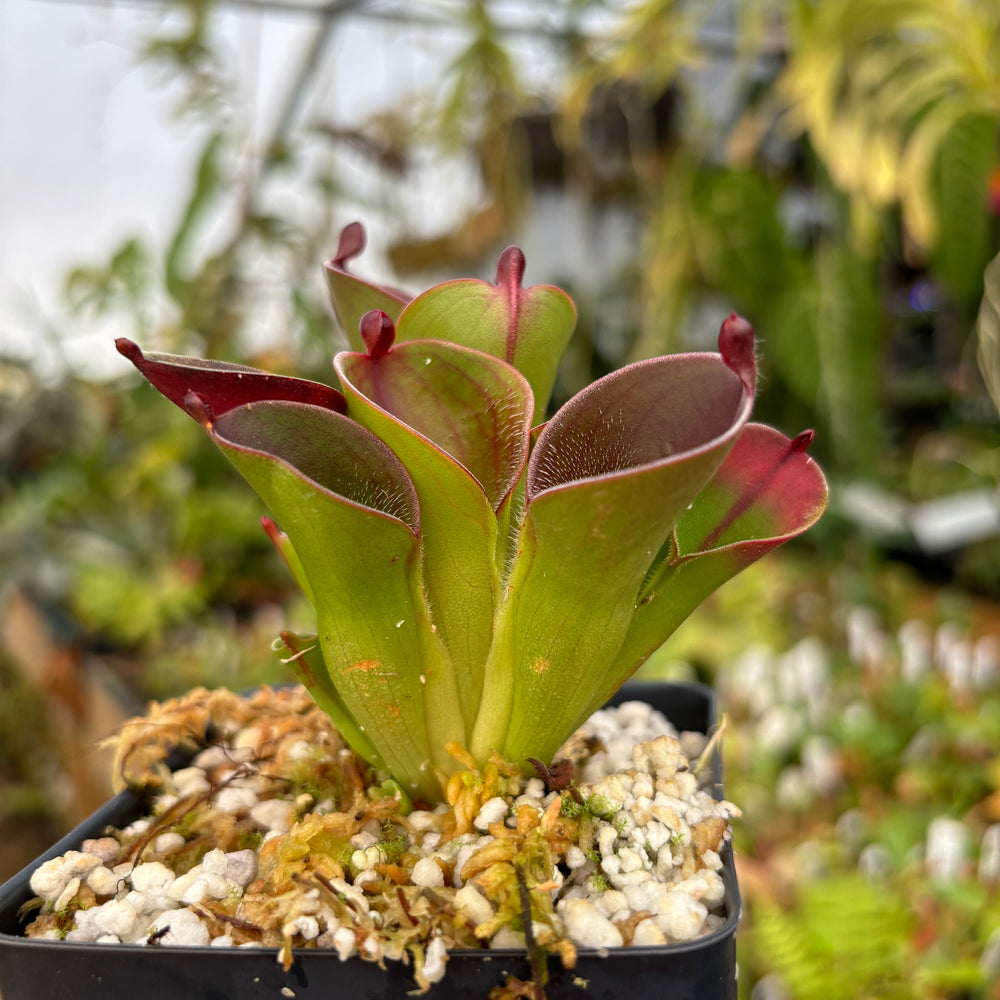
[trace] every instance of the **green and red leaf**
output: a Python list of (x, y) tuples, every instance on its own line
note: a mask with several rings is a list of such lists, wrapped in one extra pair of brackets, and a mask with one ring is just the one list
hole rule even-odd
[[(335, 359), (335, 367), (346, 392), (360, 394), (401, 425), (405, 425), (463, 466), (480, 486), (495, 512), (503, 505), (519, 479), (527, 460), (533, 401), (530, 386), (517, 370), (488, 354), (439, 341), (414, 341), (393, 345), (391, 321), (384, 314), (372, 313), (362, 321), (362, 332), (370, 349), (365, 353), (344, 352)], [(395, 450), (394, 441), (386, 441)]]
[(200, 415), (211, 436), (272, 511), (298, 554), (316, 602), (320, 645), (330, 681), (343, 705), (408, 791), (437, 796), (435, 768), (447, 770), (451, 764), (441, 745), (428, 737), (428, 729), (461, 741), (465, 732), (453, 678), (444, 649), (433, 633), (425, 601), (420, 561), (420, 512), (415, 490), (401, 463), (381, 441), (350, 418), (321, 408), (286, 402), (264, 402), (237, 408), (214, 418), (189, 397), (188, 410)]
[(324, 268), (329, 294), (337, 320), (353, 350), (365, 350), (359, 332), (360, 322), (365, 313), (375, 309), (383, 311), (395, 321), (411, 296), (390, 286), (369, 282), (351, 273), (348, 267), (350, 261), (361, 254), (366, 244), (366, 236), (363, 226), (356, 221), (344, 227), (340, 235), (337, 251), (332, 258), (324, 263)]
[(545, 760), (580, 720), (593, 686), (612, 663), (630, 625), (640, 587), (652, 562), (679, 519), (716, 472), (750, 415), (752, 332), (747, 325), (738, 351), (727, 350), (727, 355), (691, 354), (640, 362), (605, 377), (575, 396), (549, 421), (534, 447), (527, 470), (527, 507), (487, 672), (482, 711), (473, 735), (473, 755), (499, 740), (502, 754), (519, 759), (530, 753)]
[(533, 423), (541, 422), (554, 384), (558, 364), (576, 323), (576, 309), (571, 299), (558, 288), (542, 285), (523, 288), (522, 283), (525, 265), (523, 254), (515, 247), (508, 247), (499, 258), (495, 284), (476, 279), (460, 279), (438, 285), (411, 301), (399, 316), (397, 323), (397, 341), (434, 339), (469, 347), (500, 358), (520, 371), (530, 384), (534, 397)]
[(821, 469), (805, 452), (813, 437), (811, 430), (790, 439), (773, 428), (759, 424), (747, 424), (717, 473), (680, 518), (662, 561), (654, 567), (642, 588), (633, 620), (613, 666), (595, 690), (591, 704), (597, 708), (651, 653), (658, 649), (705, 598), (738, 573), (780, 545), (811, 528), (826, 508), (828, 489)]
[(370, 314), (362, 324), (371, 353), (341, 353), (334, 361), (353, 417), (387, 443), (406, 468), (419, 496), (423, 528), (423, 568), (434, 618), (455, 665), (461, 695), (470, 726), (480, 697), (483, 670), (492, 637), (492, 623), (500, 592), (499, 565), (505, 552), (496, 515), (506, 509), (527, 460), (532, 404), (531, 390), (518, 371), (491, 355), (439, 341), (413, 341), (392, 347), (385, 316)]
[(212, 414), (219, 415), (244, 404), (266, 400), (281, 400), (317, 406), (341, 413), (346, 413), (346, 404), (341, 393), (332, 387), (308, 380), (274, 374), (252, 367), (219, 361), (207, 361), (199, 358), (157, 353), (144, 354), (136, 344), (126, 338), (120, 338), (116, 340), (116, 349), (133, 364), (147, 380), (167, 398), (183, 409), (189, 392), (198, 395)]
[(459, 766), (444, 746), (456, 741), (483, 765), (495, 750), (512, 759), (549, 758), (580, 722), (606, 699), (709, 593), (766, 552), (810, 527), (826, 507), (827, 483), (805, 451), (812, 434), (790, 440), (773, 429), (749, 423), (757, 377), (752, 328), (735, 314), (721, 325), (718, 354), (687, 354), (638, 362), (593, 383), (541, 425), (561, 354), (576, 322), (575, 306), (562, 291), (548, 286), (523, 287), (524, 257), (512, 246), (500, 256), (495, 281), (449, 281), (416, 297), (355, 277), (348, 265), (364, 249), (364, 229), (347, 226), (325, 272), (337, 316), (355, 349), (333, 359), (343, 390), (244, 366), (159, 354), (146, 355), (127, 339), (117, 346), (162, 393), (198, 420), (272, 511), (264, 526), (317, 611), (317, 636), (282, 635), (288, 665), (363, 756), (390, 770), (408, 793), (437, 801), (441, 777)]

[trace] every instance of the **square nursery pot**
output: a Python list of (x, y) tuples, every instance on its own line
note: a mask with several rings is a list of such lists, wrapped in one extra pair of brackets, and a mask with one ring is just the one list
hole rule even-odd
[[(403, 998), (415, 988), (409, 965), (389, 961), (384, 969), (355, 957), (342, 963), (334, 950), (296, 949), (291, 970), (284, 972), (273, 949), (235, 949), (86, 944), (26, 938), (19, 910), (33, 895), (29, 885), (30, 875), (40, 863), (79, 847), (84, 839), (101, 836), (108, 826), (124, 827), (144, 813), (144, 802), (128, 790), (118, 795), (33, 863), (0, 887), (0, 995), (3, 1000), (81, 1000), (134, 997), (144, 1000), (245, 1000), (310, 997), (337, 1000)], [(549, 961), (548, 1000), (609, 1000), (626, 996), (634, 1000), (736, 1000), (735, 934), (741, 908), (731, 850), (726, 846), (724, 861), (726, 923), (719, 929), (694, 941), (657, 947), (639, 946), (599, 951), (580, 949), (577, 967), (568, 972), (554, 955)], [(523, 951), (494, 950), (452, 950), (443, 980), (430, 988), (431, 1000), (485, 1000), (492, 988), (504, 983), (509, 972), (525, 981), (532, 975)], [(641, 699), (663, 712), (678, 729), (707, 732), (715, 720), (715, 702), (711, 690), (696, 684), (630, 683), (610, 703)], [(715, 795), (721, 798), (720, 765), (716, 756)]]

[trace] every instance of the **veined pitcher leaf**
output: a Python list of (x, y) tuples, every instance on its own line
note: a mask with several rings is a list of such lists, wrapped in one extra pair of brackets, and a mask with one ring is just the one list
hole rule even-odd
[(343, 415), (312, 406), (283, 402), (263, 402), (237, 408), (213, 419), (195, 398), (188, 398), (189, 411), (199, 416), (214, 440), (270, 508), (297, 552), (316, 601), (320, 645), (332, 685), (368, 740), (377, 746), (389, 770), (410, 790), (435, 798), (439, 793), (434, 770), (454, 769), (438, 736), (445, 732), (461, 742), (465, 732), (449, 662), (432, 629), (424, 599), (420, 562), (420, 515), (415, 490), (399, 460), (371, 433)]
[(805, 452), (813, 436), (810, 430), (791, 440), (772, 427), (748, 423), (714, 477), (680, 518), (672, 537), (668, 555), (644, 584), (632, 623), (613, 666), (594, 691), (591, 703), (595, 711), (652, 652), (659, 648), (698, 605), (716, 589), (767, 553), (813, 526), (826, 508), (828, 489), (821, 469)]
[(362, 335), (370, 345), (367, 353), (344, 352), (335, 359), (335, 367), (346, 391), (355, 390), (399, 422), (407, 425), (462, 465), (480, 486), (495, 512), (505, 502), (519, 479), (527, 460), (533, 401), (529, 383), (515, 368), (488, 354), (441, 341), (413, 341), (392, 346), (391, 325), (384, 314), (372, 313), (362, 321)]
[(397, 342), (419, 339), (441, 340), (476, 349), (499, 358), (514, 366), (527, 380), (534, 395), (533, 424), (542, 421), (552, 389), (559, 361), (576, 324), (576, 309), (571, 299), (558, 288), (541, 285), (525, 288), (521, 285), (525, 266), (524, 255), (515, 247), (508, 247), (499, 258), (495, 284), (476, 279), (461, 279), (437, 285), (410, 302), (397, 319)]
[(342, 413), (346, 413), (346, 404), (341, 393), (331, 387), (308, 380), (273, 374), (252, 367), (220, 361), (209, 361), (198, 358), (156, 353), (144, 354), (136, 344), (126, 338), (116, 339), (116, 349), (132, 363), (149, 382), (165, 396), (183, 409), (187, 393), (194, 393), (202, 399), (212, 414), (220, 415), (237, 406), (262, 400), (283, 400), (318, 406)]
[(752, 330), (726, 322), (725, 355), (689, 354), (635, 363), (599, 380), (568, 402), (548, 423), (534, 447), (527, 469), (527, 508), (486, 674), (483, 708), (473, 734), (472, 753), (479, 756), (490, 744), (511, 759), (552, 754), (588, 704), (594, 681), (603, 677), (626, 635), (642, 580), (677, 521), (717, 470), (749, 416), (752, 405)]
[(359, 331), (360, 321), (364, 314), (373, 309), (381, 310), (395, 320), (411, 297), (407, 293), (389, 286), (369, 282), (356, 276), (347, 269), (351, 260), (361, 254), (366, 244), (366, 236), (363, 226), (356, 221), (344, 227), (341, 232), (338, 247), (334, 257), (324, 263), (324, 268), (329, 295), (339, 324), (354, 350), (365, 350)]
[(371, 353), (341, 353), (334, 361), (353, 417), (383, 440), (401, 460), (415, 486), (421, 505), (423, 571), (433, 619), (454, 663), (462, 702), (470, 727), (480, 699), (483, 669), (492, 639), (494, 610), (499, 597), (499, 566), (505, 554), (499, 538), (497, 512), (505, 509), (527, 461), (532, 404), (531, 388), (517, 370), (488, 354), (439, 341), (413, 341), (392, 347), (383, 318), (372, 313), (362, 324)]
[(766, 425), (748, 424), (714, 477), (679, 521), (675, 532), (679, 560), (702, 558), (709, 551), (726, 549), (744, 559), (764, 545), (771, 547), (803, 532), (817, 521), (826, 506), (827, 492), (825, 476), (806, 452), (814, 437), (812, 430), (804, 432), (793, 439)]

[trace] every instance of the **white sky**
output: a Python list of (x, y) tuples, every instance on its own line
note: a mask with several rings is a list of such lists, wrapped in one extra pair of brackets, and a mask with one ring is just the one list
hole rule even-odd
[[(61, 348), (74, 363), (93, 364), (102, 349), (86, 337), (65, 332), (82, 325), (62, 312), (58, 296), (64, 274), (75, 264), (97, 263), (132, 233), (162, 240), (173, 224), (191, 180), (193, 159), (203, 138), (186, 125), (171, 120), (172, 95), (155, 85), (148, 70), (135, 65), (139, 40), (162, 20), (162, 13), (131, 7), (87, 6), (41, 0), (4, 0), (0, 14), (0, 350), (39, 357), (45, 367), (56, 364), (57, 350), (44, 332), (49, 322), (62, 334)], [(232, 21), (234, 42), (265, 68), (260, 33), (242, 19)], [(270, 39), (291, 46), (308, 26), (302, 21), (268, 33)], [(106, 340), (103, 350), (114, 352)]]

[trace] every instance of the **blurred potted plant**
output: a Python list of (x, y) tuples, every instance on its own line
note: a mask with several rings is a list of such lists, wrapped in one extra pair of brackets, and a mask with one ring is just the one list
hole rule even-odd
[[(30, 885), (45, 901), (36, 934), (62, 938), (84, 910), (127, 902), (138, 891), (135, 872), (174, 850), (184, 858), (157, 891), (174, 892), (173, 917), (194, 880), (225, 874), (225, 859), (191, 817), (232, 786), (264, 775), (265, 744), (291, 790), (314, 745), (327, 741), (324, 778), (311, 774), (308, 795), (278, 797), (278, 820), (256, 819), (267, 837), (242, 886), (229, 888), (229, 910), (207, 888), (191, 905), (229, 937), (276, 918), (285, 971), (305, 968), (296, 959), (321, 930), (311, 902), (324, 893), (354, 929), (327, 927), (341, 956), (408, 957), (422, 989), (441, 978), (446, 945), (490, 940), (500, 930), (521, 932), (534, 984), (511, 978), (497, 996), (533, 995), (545, 973), (538, 960), (547, 945), (572, 970), (580, 948), (618, 944), (624, 936), (587, 901), (571, 906), (559, 894), (577, 867), (629, 899), (633, 942), (666, 943), (660, 897), (624, 891), (659, 864), (673, 884), (697, 874), (715, 892), (729, 806), (709, 806), (674, 742), (643, 742), (628, 770), (582, 794), (571, 762), (553, 760), (565, 742), (714, 589), (771, 549), (808, 528), (826, 507), (826, 480), (806, 453), (810, 431), (793, 438), (749, 421), (757, 379), (752, 328), (734, 314), (722, 324), (718, 354), (685, 354), (638, 362), (596, 381), (542, 424), (559, 358), (576, 322), (573, 304), (558, 288), (521, 286), (525, 259), (513, 246), (500, 255), (495, 283), (461, 279), (436, 286), (413, 299), (355, 277), (347, 265), (365, 244), (358, 224), (347, 227), (327, 273), (335, 310), (354, 347), (333, 359), (340, 388), (227, 363), (147, 353), (125, 339), (117, 347), (155, 387), (197, 420), (272, 511), (264, 526), (317, 611), (317, 635), (282, 634), (288, 664), (337, 730), (301, 729), (305, 711), (296, 702), (280, 723), (268, 712), (291, 695), (258, 695), (263, 714), (257, 724), (226, 695), (201, 692), (159, 710), (123, 738), (123, 757), (147, 761), (187, 735), (203, 742), (214, 725), (251, 756), (258, 773), (247, 776), (245, 758), (226, 756), (224, 772), (185, 793), (175, 777), (156, 817), (120, 840), (100, 866), (97, 840), (90, 841), (92, 866), (118, 875), (106, 888), (86, 870), (48, 887), (36, 871)], [(638, 851), (621, 846), (668, 789), (678, 809), (698, 808), (654, 844), (643, 826)], [(367, 870), (398, 906), (391, 929), (344, 878)], [(653, 949), (690, 968), (705, 967), (706, 907), (698, 903), (695, 941)], [(465, 917), (437, 908), (445, 884), (469, 886), (488, 911)], [(418, 875), (414, 839), (429, 826), (440, 844), (471, 847), (464, 858), (437, 853)], [(111, 939), (159, 942), (172, 926), (131, 919)], [(261, 902), (252, 921), (240, 894), (252, 876), (260, 889), (267, 874), (283, 901)], [(495, 984), (509, 971), (487, 956), (454, 995)], [(683, 707), (693, 695), (681, 688), (667, 714), (706, 730), (710, 709)], [(731, 958), (735, 911), (714, 940)], [(233, 822), (213, 819), (212, 834), (233, 849)], [(579, 965), (564, 987), (585, 996), (587, 977)], [(732, 966), (716, 977), (719, 997), (735, 989)], [(160, 963), (163, 949), (137, 949), (142, 961)], [(310, 812), (326, 780), (327, 813)], [(68, 872), (59, 854), (44, 872)], [(292, 749), (272, 750), (291, 731)]]

